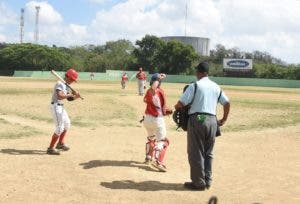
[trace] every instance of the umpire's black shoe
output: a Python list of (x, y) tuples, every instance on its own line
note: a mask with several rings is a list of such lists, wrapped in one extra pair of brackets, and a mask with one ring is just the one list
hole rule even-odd
[(195, 183), (189, 182), (185, 182), (184, 185), (185, 188), (190, 190), (197, 191), (204, 191), (206, 187), (204, 186), (197, 186), (193, 184)]

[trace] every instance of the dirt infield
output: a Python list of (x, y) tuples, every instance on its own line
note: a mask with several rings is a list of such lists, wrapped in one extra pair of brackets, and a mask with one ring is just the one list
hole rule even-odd
[[(300, 89), (287, 89), (240, 87), (222, 87), (232, 100), (232, 112), (227, 126), (223, 128), (223, 135), (216, 140), (212, 188), (204, 192), (192, 192), (184, 190), (182, 184), (189, 179), (189, 170), (186, 151), (186, 138), (184, 132), (178, 132), (170, 118), (166, 117), (168, 136), (171, 142), (166, 158), (168, 173), (160, 173), (142, 164), (144, 157), (144, 146), (146, 131), (138, 122), (142, 115), (144, 107), (141, 97), (137, 96), (136, 83), (130, 83), (128, 88), (123, 92), (119, 83), (81, 82), (74, 86), (80, 90), (86, 100), (65, 104), (73, 124), (66, 140), (72, 149), (59, 156), (51, 156), (44, 154), (54, 127), (49, 108), (51, 91), (55, 81), (5, 78), (0, 78), (0, 92), (2, 99), (0, 106), (0, 156), (1, 168), (0, 203), (206, 203), (211, 196), (217, 196), (219, 203), (300, 203), (300, 158)], [(182, 89), (183, 84), (163, 84), (166, 91), (169, 107), (175, 103)]]

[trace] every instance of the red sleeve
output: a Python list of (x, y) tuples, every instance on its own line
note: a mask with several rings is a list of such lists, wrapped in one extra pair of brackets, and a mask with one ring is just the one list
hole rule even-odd
[(150, 90), (148, 90), (145, 95), (144, 98), (144, 100), (147, 104), (152, 102), (152, 94)]

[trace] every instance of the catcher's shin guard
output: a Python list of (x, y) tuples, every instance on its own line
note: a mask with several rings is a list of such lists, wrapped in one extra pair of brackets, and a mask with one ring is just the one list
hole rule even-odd
[(166, 137), (165, 139), (158, 142), (157, 143), (156, 147), (155, 148), (155, 155), (156, 161), (160, 164), (164, 164), (164, 159), (167, 148), (169, 145), (169, 141)]
[(146, 159), (152, 160), (151, 159), (153, 158), (155, 149), (155, 136), (150, 136), (146, 139), (148, 139), (148, 142), (146, 144)]

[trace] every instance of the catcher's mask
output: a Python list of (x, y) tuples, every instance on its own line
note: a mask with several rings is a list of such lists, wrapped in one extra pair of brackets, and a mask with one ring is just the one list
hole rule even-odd
[(152, 75), (150, 82), (150, 86), (152, 86), (152, 84), (156, 81), (160, 82), (159, 83), (158, 87), (160, 87), (161, 83), (160, 74), (158, 73), (156, 73)]

